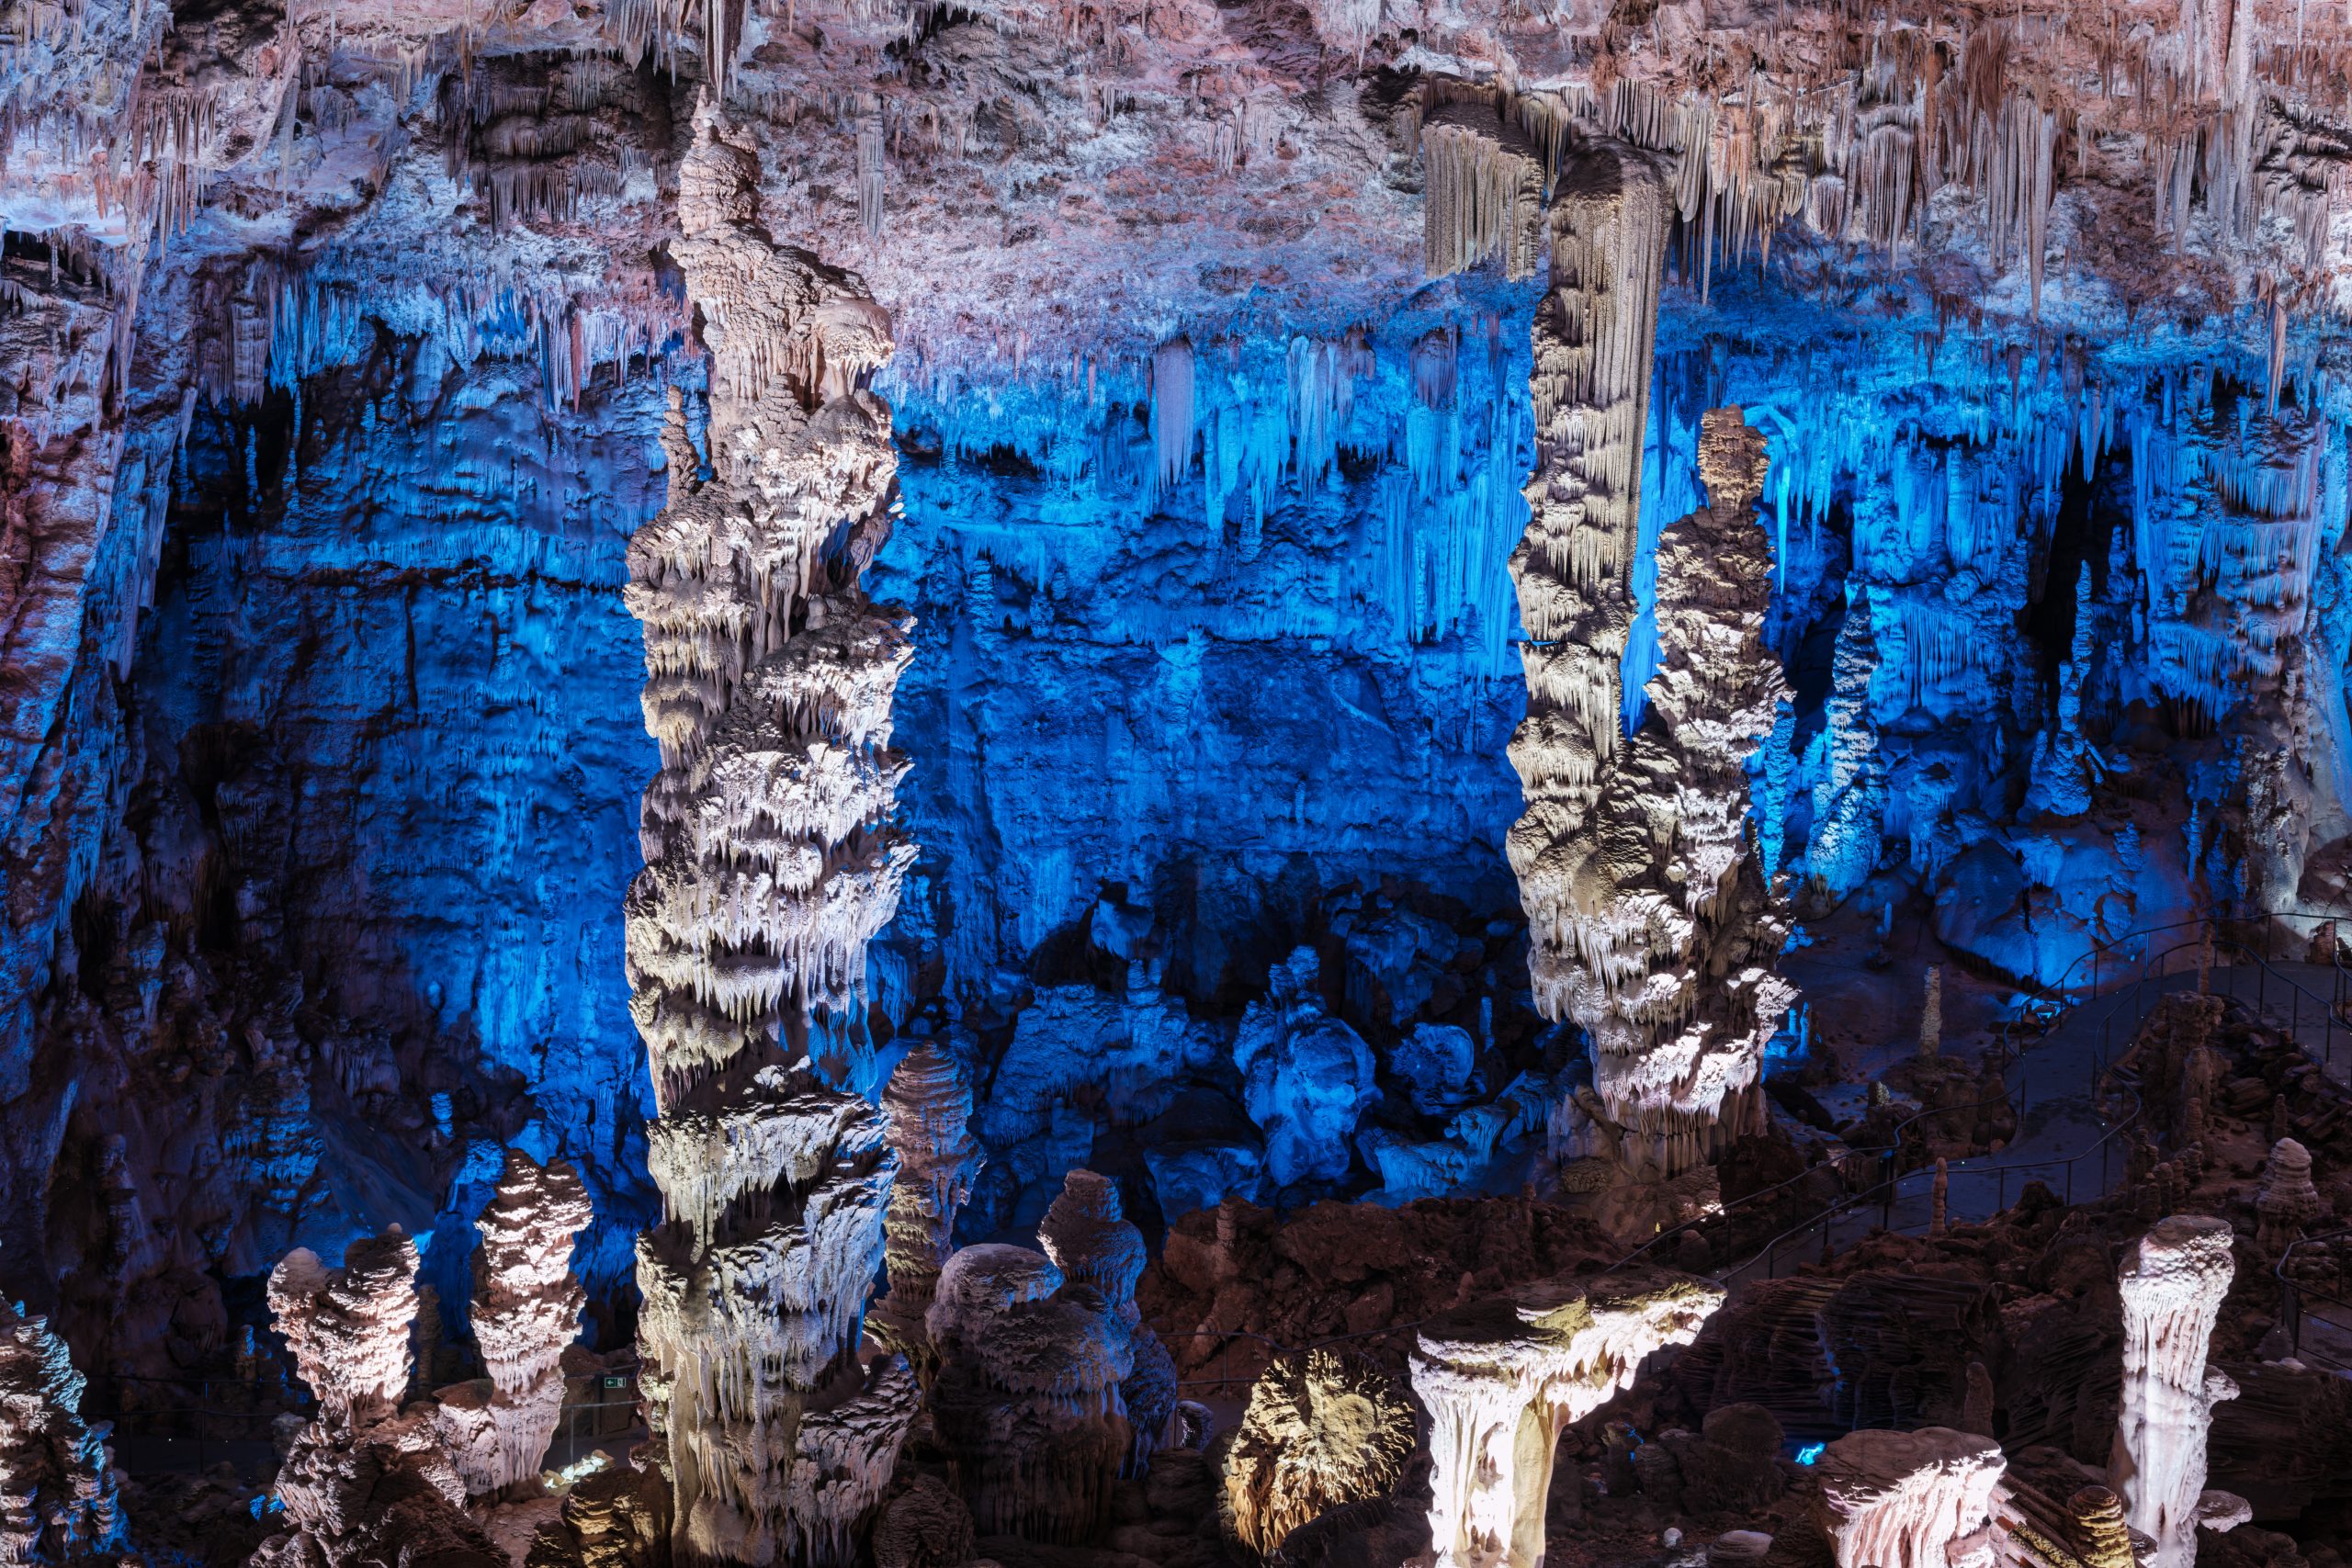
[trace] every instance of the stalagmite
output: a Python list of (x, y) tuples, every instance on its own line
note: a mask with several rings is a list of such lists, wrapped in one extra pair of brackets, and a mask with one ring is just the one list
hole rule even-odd
[(127, 1545), (105, 1427), (87, 1425), (79, 1414), (85, 1381), (73, 1364), (67, 1348), (40, 1315), (26, 1315), (19, 1305), (0, 1298), (0, 1565), (118, 1560)]
[(917, 1337), (941, 1269), (952, 1251), (955, 1223), (986, 1159), (968, 1125), (974, 1108), (969, 1082), (959, 1061), (927, 1043), (908, 1055), (894, 1072), (883, 1100), (899, 1167), (891, 1192), (888, 1220), (887, 1264), (890, 1292), (877, 1306), (877, 1321), (890, 1325), (899, 1342)]
[(1363, 1359), (1319, 1348), (1275, 1359), (1252, 1385), (1247, 1408), (1224, 1462), (1220, 1514), (1233, 1536), (1261, 1557), (1271, 1557), (1295, 1529), (1337, 1508), (1385, 1496), (1399, 1482), (1415, 1441), (1413, 1408), (1390, 1376)]
[(1091, 1538), (1107, 1520), (1113, 1488), (1134, 1444), (1120, 1386), (1135, 1370), (1128, 1323), (1091, 1287), (1069, 1281), (1042, 1253), (1001, 1243), (958, 1250), (942, 1272), (927, 1327), (942, 1361), (931, 1397), (932, 1418), (982, 1535), (1013, 1533), (1044, 1541), (1069, 1543)]
[(331, 1269), (307, 1248), (293, 1251), (271, 1272), (267, 1292), (276, 1327), (295, 1357), (299, 1374), (318, 1400), (318, 1415), (298, 1433), (277, 1472), (273, 1490), (286, 1529), (263, 1542), (252, 1560), (256, 1568), (355, 1568), (383, 1562), (433, 1562), (446, 1568), (499, 1568), (509, 1562), (462, 1510), (468, 1488), (444, 1449), (437, 1425), (427, 1406), (395, 1409), (410, 1381), (410, 1331), (416, 1305), (416, 1247), (396, 1228), (349, 1244), (343, 1267)]
[(1939, 1055), (1942, 1022), (1941, 967), (1930, 964), (1926, 971), (1922, 1012), (1920, 1020), (1917, 1055), (1924, 1058), (1932, 1058)]
[(2162, 1219), (2142, 1238), (2119, 1272), (2123, 1324), (2123, 1374), (2118, 1431), (2109, 1462), (2109, 1483), (2123, 1499), (2128, 1523), (2156, 1543), (2150, 1568), (2188, 1568), (2194, 1562), (2200, 1511), (2227, 1512), (2205, 1495), (2206, 1446), (2213, 1405), (2238, 1395), (2232, 1379), (2207, 1367), (2208, 1348), (2218, 1312), (2233, 1280), (2232, 1228), (2225, 1220), (2190, 1215)]
[(2086, 1486), (2076, 1491), (2069, 1501), (2075, 1547), (2086, 1568), (2133, 1568), (2136, 1561), (2121, 1500), (2107, 1486)]
[(472, 1495), (491, 1495), (534, 1482), (561, 1416), (565, 1389), (560, 1356), (577, 1337), (585, 1293), (571, 1267), (573, 1238), (594, 1214), (577, 1173), (560, 1161), (543, 1168), (521, 1151), (508, 1150), (495, 1197), (475, 1222), (482, 1239), (474, 1262), (474, 1298), (469, 1314), (491, 1387), (487, 1402), (444, 1401), (444, 1439)]
[(2290, 1137), (2275, 1141), (2265, 1168), (2256, 1206), (2258, 1221), (2256, 1246), (2274, 1257), (2283, 1252), (2326, 1207), (2311, 1177), (2312, 1156), (2302, 1145)]
[[(1629, 740), (1618, 740), (1614, 661), (1566, 640), (1593, 623), (1562, 624), (1559, 646), (1527, 649), (1531, 716), (1511, 746), (1531, 801), (1510, 842), (1536, 944), (1532, 963), (1540, 1008), (1575, 1020), (1592, 1042), (1603, 1141), (1628, 1168), (1672, 1177), (1707, 1160), (1722, 1144), (1760, 1127), (1762, 1053), (1795, 994), (1771, 969), (1788, 926), (1754, 848), (1747, 763), (1771, 733), (1787, 688), (1761, 635), (1772, 570), (1768, 537), (1752, 515), (1765, 479), (1765, 439), (1733, 409), (1705, 414), (1698, 460), (1711, 504), (1661, 532), (1657, 551), (1657, 670), (1645, 687), (1649, 712)], [(1530, 742), (1531, 727), (1570, 668), (1596, 682), (1576, 700), (1577, 738), (1566, 754)], [(1611, 515), (1606, 485), (1586, 498), (1570, 559), (1611, 560), (1589, 525), (1594, 514)], [(1593, 761), (1594, 786), (1541, 795), (1538, 783), (1563, 754)], [(1530, 616), (1540, 575), (1534, 527), (1513, 562)], [(1587, 602), (1608, 604), (1608, 589), (1545, 587), (1550, 612)]]
[(1990, 1562), (1983, 1546), (1995, 1489), (2007, 1467), (2001, 1449), (1993, 1439), (1939, 1427), (1912, 1431), (1869, 1430), (1851, 1433), (1832, 1442), (1815, 1466), (1819, 1483), (1815, 1505), (1821, 1525), (1832, 1542), (1838, 1568), (1957, 1568), (1972, 1556), (1970, 1538), (1976, 1537), (1977, 1560)]
[(759, 225), (756, 165), (706, 102), (678, 176), (682, 240), (673, 246), (712, 357), (707, 482), (675, 400), (666, 435), (671, 505), (631, 539), (627, 604), (644, 626), (647, 727), (661, 743), (662, 768), (646, 793), (641, 829), (646, 863), (627, 904), (628, 972), (661, 1111), (648, 1149), (664, 1214), (638, 1246), (645, 1387), (676, 1491), (674, 1546), (690, 1560), (767, 1562), (784, 1550), (796, 1435), (811, 1393), (858, 1372), (847, 1360), (880, 1259), (894, 1160), (870, 1093), (865, 944), (892, 915), (912, 852), (889, 823), (902, 761), (889, 750), (891, 694), (910, 654), (903, 618), (866, 600), (858, 579), (888, 532), (896, 467), (888, 408), (863, 384), (891, 350), (890, 321), (856, 278), (772, 241)]
[(1662, 1270), (1630, 1269), (1592, 1280), (1538, 1281), (1423, 1324), (1410, 1362), (1413, 1386), (1430, 1416), (1431, 1528), (1436, 1568), (1536, 1568), (1545, 1551), (1545, 1507), (1559, 1433), (1632, 1382), (1645, 1359), (1662, 1347), (1690, 1343), (1725, 1297), (1712, 1284)]
[(907, 1361), (894, 1355), (875, 1363), (863, 1392), (830, 1410), (808, 1414), (800, 1423), (786, 1511), (790, 1533), (786, 1561), (808, 1568), (856, 1568), (861, 1536), (889, 1486), (907, 1434), (922, 1409), (922, 1390)]

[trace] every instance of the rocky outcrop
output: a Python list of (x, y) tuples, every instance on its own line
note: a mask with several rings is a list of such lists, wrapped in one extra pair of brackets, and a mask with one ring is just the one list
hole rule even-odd
[(85, 1383), (64, 1346), (40, 1315), (24, 1315), (17, 1305), (0, 1297), (0, 1563), (74, 1565), (119, 1562), (129, 1545), (104, 1426), (91, 1427), (79, 1414)]
[(2123, 1500), (2130, 1526), (2154, 1541), (2154, 1568), (2188, 1568), (2196, 1560), (2199, 1517), (2219, 1517), (2229, 1510), (2208, 1501), (2222, 1495), (2206, 1493), (2207, 1447), (2213, 1405), (2239, 1394), (2233, 1380), (2206, 1363), (2215, 1321), (2235, 1271), (2231, 1256), (2232, 1229), (2226, 1221), (2192, 1215), (2164, 1218), (2141, 1239), (2118, 1273), (2123, 1316), (2121, 1402), (2109, 1481)]
[(1508, 1563), (1513, 1568), (1536, 1568), (1546, 1552), (1545, 1510), (1561, 1430), (1631, 1384), (1648, 1355), (1664, 1346), (1688, 1344), (1725, 1298), (1720, 1288), (1666, 1271), (1634, 1269), (1584, 1280), (1561, 1280), (1532, 1284), (1441, 1316), (1420, 1327), (1410, 1360), (1413, 1387), (1430, 1416), (1431, 1529), (1438, 1568)]
[(1320, 963), (1313, 949), (1300, 948), (1270, 973), (1268, 998), (1250, 1005), (1235, 1038), (1234, 1064), (1243, 1078), (1245, 1106), (1266, 1137), (1265, 1173), (1278, 1188), (1310, 1180), (1332, 1180), (1345, 1176), (1352, 1158), (1349, 1140), (1366, 1107), (1378, 1099), (1373, 1055), (1360, 1035), (1342, 1020), (1329, 1015), (1319, 990)]
[(663, 1222), (639, 1242), (640, 1337), (655, 1431), (668, 1445), (678, 1550), (705, 1560), (764, 1562), (786, 1536), (797, 1430), (810, 1393), (844, 1368), (884, 1247), (884, 1218), (894, 1166), (882, 1115), (866, 1101), (865, 944), (892, 914), (910, 851), (888, 826), (900, 762), (888, 750), (891, 693), (908, 657), (903, 623), (865, 601), (858, 576), (887, 533), (895, 460), (888, 409), (863, 383), (890, 352), (889, 321), (855, 278), (771, 241), (760, 226), (755, 159), (706, 107), (680, 174), (678, 258), (712, 355), (707, 480), (675, 407), (665, 440), (672, 504), (631, 539), (628, 604), (645, 628), (645, 718), (663, 758), (642, 810), (646, 866), (628, 895), (628, 947), (635, 1016), (649, 1053), (660, 1111), (648, 1158), (663, 1200)]

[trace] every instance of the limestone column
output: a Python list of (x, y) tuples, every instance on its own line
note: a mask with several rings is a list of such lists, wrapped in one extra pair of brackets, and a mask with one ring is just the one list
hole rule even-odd
[(1538, 1010), (1548, 1019), (1589, 1019), (1596, 1055), (1629, 1054), (1639, 1043), (1630, 1024), (1611, 1019), (1608, 1004), (1617, 985), (1640, 977), (1636, 968), (1610, 958), (1615, 934), (1588, 919), (1612, 882), (1609, 852), (1593, 829), (1604, 775), (1622, 749), (1622, 660), (1636, 610), (1631, 584), (1660, 278), (1669, 226), (1669, 193), (1656, 159), (1632, 147), (1603, 139), (1584, 146), (1560, 171), (1551, 219), (1550, 285), (1534, 316), (1531, 388), (1537, 434), (1536, 467), (1526, 488), (1531, 522), (1509, 565), (1519, 596), (1529, 706), (1508, 748), (1527, 803), (1506, 844), (1530, 924), (1531, 977)]
[(678, 261), (711, 355), (707, 479), (675, 400), (666, 435), (671, 505), (631, 539), (627, 602), (646, 637), (645, 715), (662, 762), (645, 796), (641, 828), (646, 865), (628, 894), (627, 932), (633, 1012), (648, 1050), (660, 1115), (650, 1133), (649, 1164), (664, 1202), (661, 1223), (639, 1238), (640, 1340), (650, 1415), (675, 1489), (673, 1547), (684, 1562), (772, 1562), (790, 1549), (786, 1516), (801, 1415), (818, 1391), (831, 1404), (860, 1377), (853, 1353), (883, 1244), (894, 1161), (871, 1088), (864, 974), (867, 942), (891, 917), (912, 851), (889, 823), (902, 763), (889, 749), (891, 695), (910, 653), (902, 617), (868, 602), (858, 579), (887, 535), (896, 486), (889, 409), (864, 383), (891, 351), (890, 321), (855, 276), (771, 240), (760, 224), (756, 162), (706, 102), (680, 171)]
[(2233, 1230), (2227, 1220), (2186, 1214), (2161, 1220), (2141, 1240), (2118, 1273), (2122, 1304), (2122, 1382), (2118, 1431), (2109, 1463), (2109, 1484), (2121, 1495), (2128, 1525), (2156, 1542), (2149, 1568), (2191, 1568), (2197, 1557), (2196, 1532), (2201, 1511), (2225, 1517), (2235, 1499), (2204, 1492), (2212, 1405), (2238, 1395), (2230, 1378), (2207, 1367), (2208, 1349), (2218, 1312), (2233, 1279)]

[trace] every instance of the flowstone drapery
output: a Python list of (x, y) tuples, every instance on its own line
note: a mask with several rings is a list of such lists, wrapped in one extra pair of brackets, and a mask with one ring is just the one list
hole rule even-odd
[(1436, 1568), (1533, 1568), (1544, 1558), (1546, 1498), (1561, 1430), (1630, 1384), (1645, 1359), (1661, 1347), (1690, 1343), (1724, 1299), (1724, 1291), (1707, 1282), (1662, 1270), (1630, 1269), (1595, 1280), (1539, 1281), (1440, 1317), (1421, 1326), (1410, 1362), (1413, 1385), (1431, 1417), (1431, 1528)]
[(296, 1435), (273, 1483), (285, 1529), (264, 1542), (252, 1559), (255, 1568), (333, 1568), (388, 1562), (433, 1562), (452, 1568), (499, 1568), (508, 1561), (463, 1511), (468, 1488), (444, 1447), (436, 1421), (424, 1404), (396, 1408), (410, 1381), (410, 1332), (417, 1305), (415, 1246), (397, 1228), (350, 1243), (341, 1268), (330, 1268), (308, 1249), (296, 1249), (272, 1271), (266, 1292), (276, 1327), (296, 1359), (298, 1372), (318, 1400), (318, 1414)]
[(2141, 1240), (2118, 1272), (2122, 1305), (2122, 1388), (2117, 1436), (2109, 1462), (2109, 1483), (2123, 1498), (2128, 1523), (2155, 1542), (2151, 1568), (2190, 1568), (2197, 1557), (2196, 1532), (2201, 1515), (2220, 1519), (2244, 1507), (2224, 1495), (2206, 1493), (2207, 1441), (2214, 1404), (2238, 1396), (2232, 1379), (2207, 1367), (2209, 1344), (2220, 1308), (2234, 1276), (2230, 1222), (2207, 1216), (2176, 1215), (2160, 1221)]
[(889, 750), (891, 694), (910, 655), (904, 622), (866, 600), (858, 579), (889, 529), (896, 466), (888, 408), (862, 384), (891, 351), (889, 321), (855, 277), (771, 240), (758, 223), (757, 164), (706, 103), (678, 176), (682, 239), (673, 246), (711, 355), (707, 479), (675, 401), (665, 436), (672, 504), (631, 539), (627, 604), (645, 630), (645, 717), (662, 756), (641, 816), (645, 867), (628, 895), (627, 931), (633, 1011), (649, 1053), (660, 1114), (649, 1135), (649, 1164), (664, 1198), (662, 1223), (639, 1239), (640, 1335), (650, 1406), (676, 1487), (674, 1547), (688, 1561), (768, 1562), (787, 1548), (786, 1512), (801, 1414), (814, 1390), (859, 1374), (849, 1356), (880, 1258), (894, 1161), (871, 1090), (865, 988), (865, 944), (891, 916), (912, 850), (888, 824), (902, 762)]
[(1816, 1462), (1818, 1519), (1831, 1542), (1838, 1568), (1960, 1568), (1968, 1562), (1989, 1566), (1988, 1526), (1994, 1492), (2007, 1466), (1996, 1441), (1939, 1427), (1913, 1431), (1871, 1430), (1853, 1432), (1831, 1443)]

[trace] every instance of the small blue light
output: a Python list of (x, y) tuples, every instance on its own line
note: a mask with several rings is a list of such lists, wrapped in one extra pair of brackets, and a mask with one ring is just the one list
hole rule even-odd
[(1795, 1456), (1798, 1463), (1810, 1466), (1815, 1463), (1826, 1449), (1826, 1443), (1816, 1442), (1801, 1447)]

